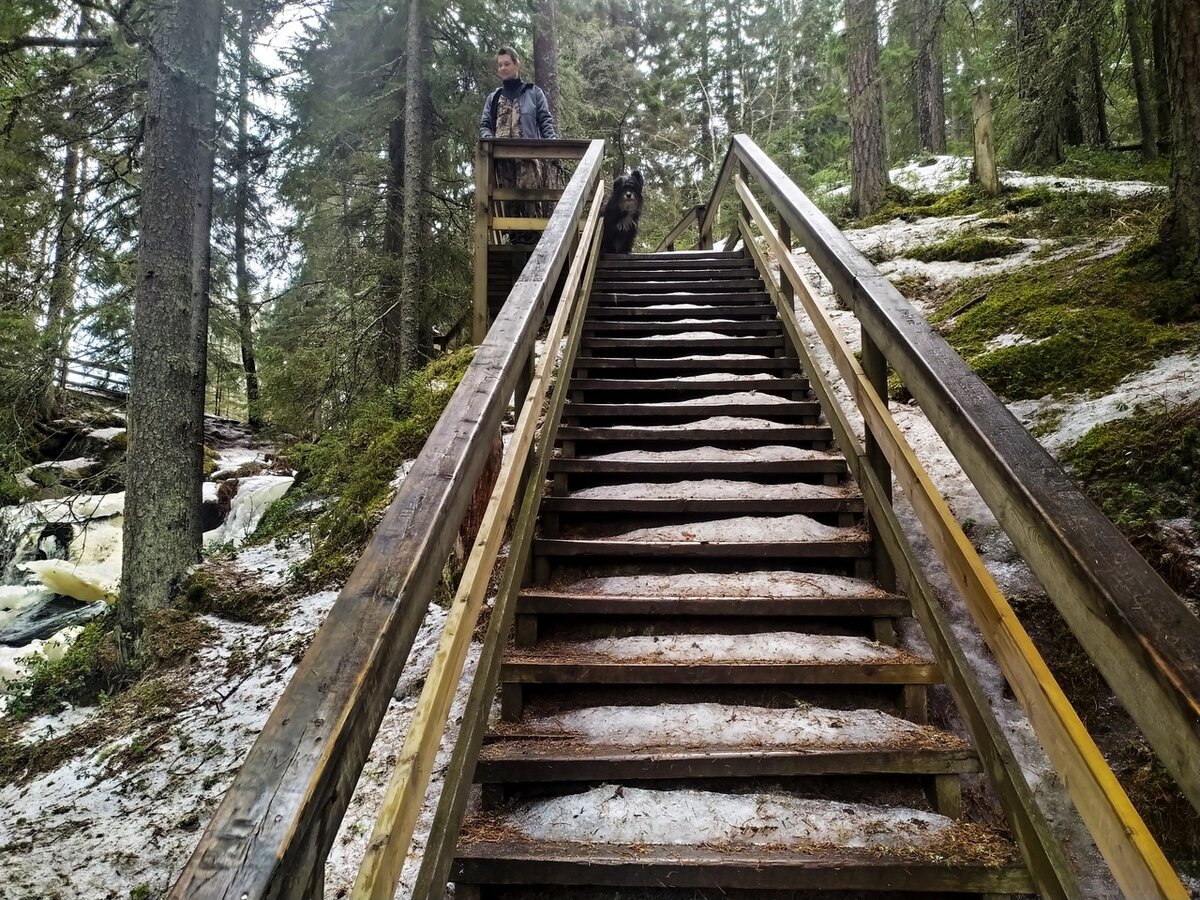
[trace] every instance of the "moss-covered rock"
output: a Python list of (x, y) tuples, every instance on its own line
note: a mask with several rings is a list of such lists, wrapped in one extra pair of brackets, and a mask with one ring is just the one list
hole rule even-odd
[(1021, 250), (1024, 245), (1019, 241), (1009, 238), (997, 237), (970, 231), (936, 243), (920, 246), (904, 254), (910, 258), (925, 262), (944, 261), (972, 262), (1011, 255)]
[[(994, 390), (1010, 399), (1036, 398), (1055, 393), (1106, 390), (1170, 352), (1194, 345), (1200, 335), (1199, 310), (1187, 285), (1171, 277), (1152, 242), (1140, 242), (1120, 253), (1097, 260), (1081, 253), (1000, 275), (966, 281), (930, 315), (954, 346)], [(1028, 343), (993, 349), (992, 342), (1000, 334), (1024, 334)]]

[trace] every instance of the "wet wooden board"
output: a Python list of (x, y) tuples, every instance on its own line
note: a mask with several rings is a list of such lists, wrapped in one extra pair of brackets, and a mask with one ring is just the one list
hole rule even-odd
[(547, 589), (528, 589), (520, 595), (518, 610), (531, 614), (641, 616), (661, 615), (682, 616), (748, 616), (763, 617), (792, 616), (806, 618), (895, 617), (909, 614), (908, 599), (894, 595), (836, 597), (698, 596), (591, 594), (560, 593)]

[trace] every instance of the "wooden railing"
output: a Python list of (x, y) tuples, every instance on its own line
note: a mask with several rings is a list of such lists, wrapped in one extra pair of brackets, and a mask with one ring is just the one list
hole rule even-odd
[(551, 220), (538, 216), (514, 215), (508, 204), (517, 203), (556, 202), (562, 195), (562, 189), (551, 185), (538, 189), (522, 189), (498, 186), (496, 160), (522, 161), (581, 160), (589, 150), (592, 142), (585, 140), (482, 139), (477, 143), (475, 165), (474, 280), (473, 286), (472, 341), (477, 344), (482, 341), (488, 330), (488, 247), (499, 242), (505, 233), (543, 231)]
[(55, 361), (55, 371), (58, 375), (59, 386), (66, 390), (100, 397), (105, 399), (123, 403), (128, 399), (129, 385), (128, 370), (122, 366), (109, 362), (70, 356), (62, 356)]
[(521, 276), (371, 540), (230, 787), (169, 896), (173, 898), (225, 898), (229, 900), (321, 897), (326, 857), (428, 605), (514, 390), (523, 394), (532, 367), (535, 338), (599, 180), (604, 142), (591, 141)]
[(674, 251), (676, 242), (694, 225), (698, 224), (705, 211), (705, 206), (697, 205), (691, 208), (661, 241), (654, 252)]
[[(750, 139), (735, 137), (707, 211), (716, 211), (725, 189), (733, 183), (743, 211), (731, 234), (741, 236), (770, 286), (825, 409), (835, 411), (831, 423), (864, 491), (876, 535), (884, 547), (943, 668), (1040, 890), (1047, 896), (1080, 897), (1078, 885), (1031, 794), (1001, 730), (891, 509), (891, 484), (895, 476), (980, 629), (1121, 888), (1132, 898), (1188, 896), (948, 507), (886, 410), (887, 365), (893, 366), (978, 489), (1084, 646), (1194, 804), (1200, 796), (1200, 678), (1200, 622), (946, 343)], [(862, 325), (861, 364), (841, 339), (789, 255), (793, 232)], [(839, 407), (791, 307), (795, 292), (862, 413), (866, 440), (860, 443)], [(748, 186), (750, 175), (780, 216), (777, 230)], [(775, 286), (764, 252), (752, 237), (754, 227), (779, 264), (781, 285)], [(707, 213), (700, 221), (701, 236), (712, 233), (715, 219)]]

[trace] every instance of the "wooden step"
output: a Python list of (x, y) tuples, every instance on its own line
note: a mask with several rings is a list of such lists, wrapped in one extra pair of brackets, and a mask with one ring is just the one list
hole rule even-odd
[(677, 378), (662, 378), (650, 377), (634, 379), (606, 378), (574, 378), (569, 386), (572, 392), (599, 392), (606, 391), (629, 392), (664, 392), (714, 394), (754, 391), (762, 393), (806, 393), (809, 388), (808, 378), (784, 377), (765, 375), (743, 375), (725, 380), (692, 380), (685, 377)]
[(521, 592), (518, 602), (518, 613), (569, 616), (688, 616), (713, 617), (730, 616), (820, 618), (891, 618), (908, 615), (910, 609), (906, 598), (882, 592), (855, 596), (764, 596), (760, 595), (732, 596), (649, 594), (580, 593), (546, 588), (528, 588)]
[(712, 280), (680, 280), (631, 283), (619, 280), (608, 280), (598, 275), (593, 284), (593, 291), (600, 293), (621, 292), (629, 294), (649, 296), (667, 293), (727, 293), (747, 291), (762, 291), (763, 285), (761, 278), (747, 278)]
[[(748, 267), (748, 259), (738, 254), (732, 254), (728, 256), (703, 256), (688, 258), (679, 258), (677, 253), (671, 257), (661, 256), (657, 257), (651, 256), (620, 259), (610, 256), (602, 257), (598, 267), (601, 272), (621, 272), (647, 270), (683, 271), (698, 269), (740, 269)], [(754, 268), (752, 262), (748, 268)]]
[[(500, 681), (515, 684), (579, 685), (618, 684), (641, 685), (880, 685), (897, 686), (938, 684), (941, 680), (937, 665), (910, 652), (856, 638), (838, 638), (848, 646), (865, 647), (866, 658), (854, 660), (826, 658), (816, 652), (807, 658), (803, 641), (814, 637), (796, 634), (798, 650), (790, 659), (775, 651), (770, 659), (751, 660), (754, 653), (747, 635), (733, 635), (742, 651), (738, 656), (704, 657), (704, 639), (723, 637), (707, 635), (661, 635), (643, 638), (615, 638), (605, 642), (542, 642), (530, 649), (516, 648), (504, 657)], [(616, 652), (612, 647), (645, 648), (645, 655), (635, 656)], [(676, 652), (666, 653), (661, 649), (669, 643)], [(590, 649), (600, 644), (607, 649)]]
[[(457, 883), (474, 884), (600, 885), (611, 889), (603, 895), (613, 900), (612, 887), (714, 889), (716, 898), (726, 890), (777, 891), (904, 891), (915, 897), (939, 893), (1028, 894), (1036, 890), (1016, 856), (1004, 862), (924, 861), (863, 850), (814, 851), (749, 848), (740, 850), (664, 845), (602, 845), (556, 841), (544, 844), (515, 837), (505, 840), (495, 840), (495, 830), (476, 822), (469, 825), (459, 847), (451, 878)], [(648, 896), (639, 892), (629, 898)], [(762, 894), (764, 900), (776, 895)], [(580, 896), (573, 892), (561, 896)]]
[(702, 516), (721, 514), (798, 514), (809, 515), (862, 514), (864, 507), (861, 497), (795, 499), (787, 498), (764, 500), (674, 498), (654, 499), (605, 499), (575, 498), (569, 497), (547, 497), (543, 502), (543, 511), (586, 515), (623, 514), (652, 516), (694, 514)]
[(777, 318), (777, 308), (772, 304), (764, 302), (749, 304), (697, 304), (693, 305), (679, 304), (651, 304), (640, 306), (620, 306), (604, 304), (590, 304), (586, 324), (626, 319), (683, 318), (701, 318), (705, 317), (726, 318), (760, 321), (766, 318)]
[(745, 261), (748, 257), (742, 252), (736, 250), (730, 251), (710, 249), (706, 250), (667, 251), (644, 253), (616, 254), (604, 254), (601, 258), (600, 265), (622, 266), (626, 264), (653, 261), (670, 263), (675, 262), (683, 263), (690, 261), (708, 259), (737, 260)]
[(712, 371), (716, 369), (723, 371), (798, 371), (800, 367), (799, 361), (793, 357), (752, 356), (746, 353), (752, 358), (714, 359), (664, 358), (605, 356), (595, 357), (577, 357), (575, 361), (576, 372), (602, 369), (620, 369), (654, 371)]
[(759, 278), (759, 273), (754, 263), (737, 266), (723, 265), (691, 266), (680, 268), (662, 266), (629, 268), (602, 266), (597, 270), (597, 277), (609, 281), (627, 281), (632, 282), (670, 280), (678, 279), (682, 277), (692, 280), (712, 279), (710, 280)]
[(565, 405), (564, 419), (599, 418), (614, 420), (629, 418), (649, 418), (667, 420), (698, 420), (714, 416), (735, 414), (739, 416), (762, 418), (777, 421), (801, 419), (815, 420), (821, 413), (820, 405), (815, 401), (799, 401), (748, 403), (739, 403), (734, 406), (723, 404), (718, 396), (712, 403), (668, 404), (651, 404), (583, 403), (570, 401)]
[(758, 475), (803, 474), (845, 474), (848, 470), (845, 459), (834, 454), (822, 455), (815, 451), (811, 457), (790, 459), (727, 459), (690, 454), (685, 451), (666, 451), (661, 458), (647, 459), (615, 459), (608, 457), (558, 458), (550, 462), (550, 473), (581, 473), (601, 475), (624, 474), (662, 474), (686, 477), (717, 475), (732, 475), (743, 478), (753, 478)]
[(593, 287), (588, 306), (640, 306), (670, 304), (685, 304), (695, 306), (706, 304), (725, 306), (736, 305), (761, 306), (772, 302), (767, 292), (761, 290), (702, 292), (680, 292), (671, 294), (635, 293), (618, 288), (606, 291)]
[(634, 541), (558, 538), (539, 538), (534, 541), (534, 555), (541, 557), (572, 558), (612, 558), (663, 561), (719, 559), (784, 559), (823, 560), (868, 559), (871, 553), (870, 542), (865, 532), (859, 532), (861, 538), (827, 541), (765, 542), (745, 541), (712, 542), (690, 541)]
[[(598, 337), (586, 335), (582, 338), (581, 347), (586, 350), (623, 350), (646, 355), (652, 352), (674, 351), (679, 356), (696, 354), (701, 351), (719, 349), (728, 352), (749, 352), (753, 350), (783, 350), (786, 345), (784, 334), (780, 333), (772, 336), (724, 336), (700, 338), (673, 336), (660, 340), (644, 338), (620, 338)], [(717, 326), (709, 328), (697, 325), (693, 330), (699, 332), (711, 331), (718, 336), (722, 334)]]
[(575, 426), (561, 426), (557, 434), (558, 440), (582, 443), (624, 443), (735, 444), (774, 443), (798, 446), (825, 445), (833, 439), (832, 429), (827, 426), (801, 425), (772, 428), (708, 428), (699, 426), (692, 428), (628, 427), (591, 428)]
[(653, 320), (621, 322), (611, 321), (589, 320), (583, 324), (583, 335), (616, 334), (662, 334), (695, 331), (715, 331), (723, 333), (740, 335), (759, 334), (773, 335), (782, 333), (782, 323), (775, 319), (739, 320), (723, 320), (717, 317), (707, 317), (693, 322), (689, 316), (679, 320)]

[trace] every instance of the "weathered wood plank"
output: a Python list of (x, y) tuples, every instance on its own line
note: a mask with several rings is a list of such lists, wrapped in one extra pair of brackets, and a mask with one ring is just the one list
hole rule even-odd
[(481, 140), (481, 143), (490, 144), (493, 159), (584, 159), (590, 148), (590, 141), (575, 139), (506, 139), (494, 138)]
[(504, 662), (500, 679), (509, 683), (553, 685), (616, 684), (755, 685), (762, 684), (805, 685), (861, 685), (884, 686), (938, 684), (941, 680), (939, 668), (934, 663), (807, 663), (743, 662), (729, 663), (692, 661), (667, 663), (649, 660), (615, 662), (598, 659), (587, 661), (564, 661), (513, 654)]
[(594, 557), (632, 558), (669, 560), (688, 559), (843, 559), (866, 558), (870, 555), (870, 545), (864, 535), (862, 540), (773, 542), (629, 541), (594, 539), (537, 539), (533, 551), (540, 556), (573, 558)]
[(1033, 890), (1028, 876), (1019, 865), (972, 865), (955, 860), (933, 863), (837, 850), (811, 854), (750, 848), (737, 852), (655, 846), (542, 845), (531, 842), (510, 843), (487, 841), (461, 844), (453, 875), (455, 881), (485, 884), (605, 885), (619, 887), (726, 888), (752, 890), (852, 891), (899, 890), (916, 894), (973, 892), (1026, 894)]
[(174, 898), (303, 897), (320, 871), (439, 576), (521, 370), (532, 351), (538, 327), (577, 230), (577, 222), (599, 178), (604, 142), (594, 142), (558, 205), (549, 228), (427, 442), (257, 740), (170, 894)]
[(892, 595), (845, 597), (698, 596), (586, 594), (557, 593), (547, 589), (527, 589), (521, 593), (518, 605), (520, 611), (539, 614), (586, 616), (590, 615), (641, 616), (667, 615), (678, 616), (782, 616), (814, 618), (898, 617), (909, 614), (909, 604), (905, 598)]

